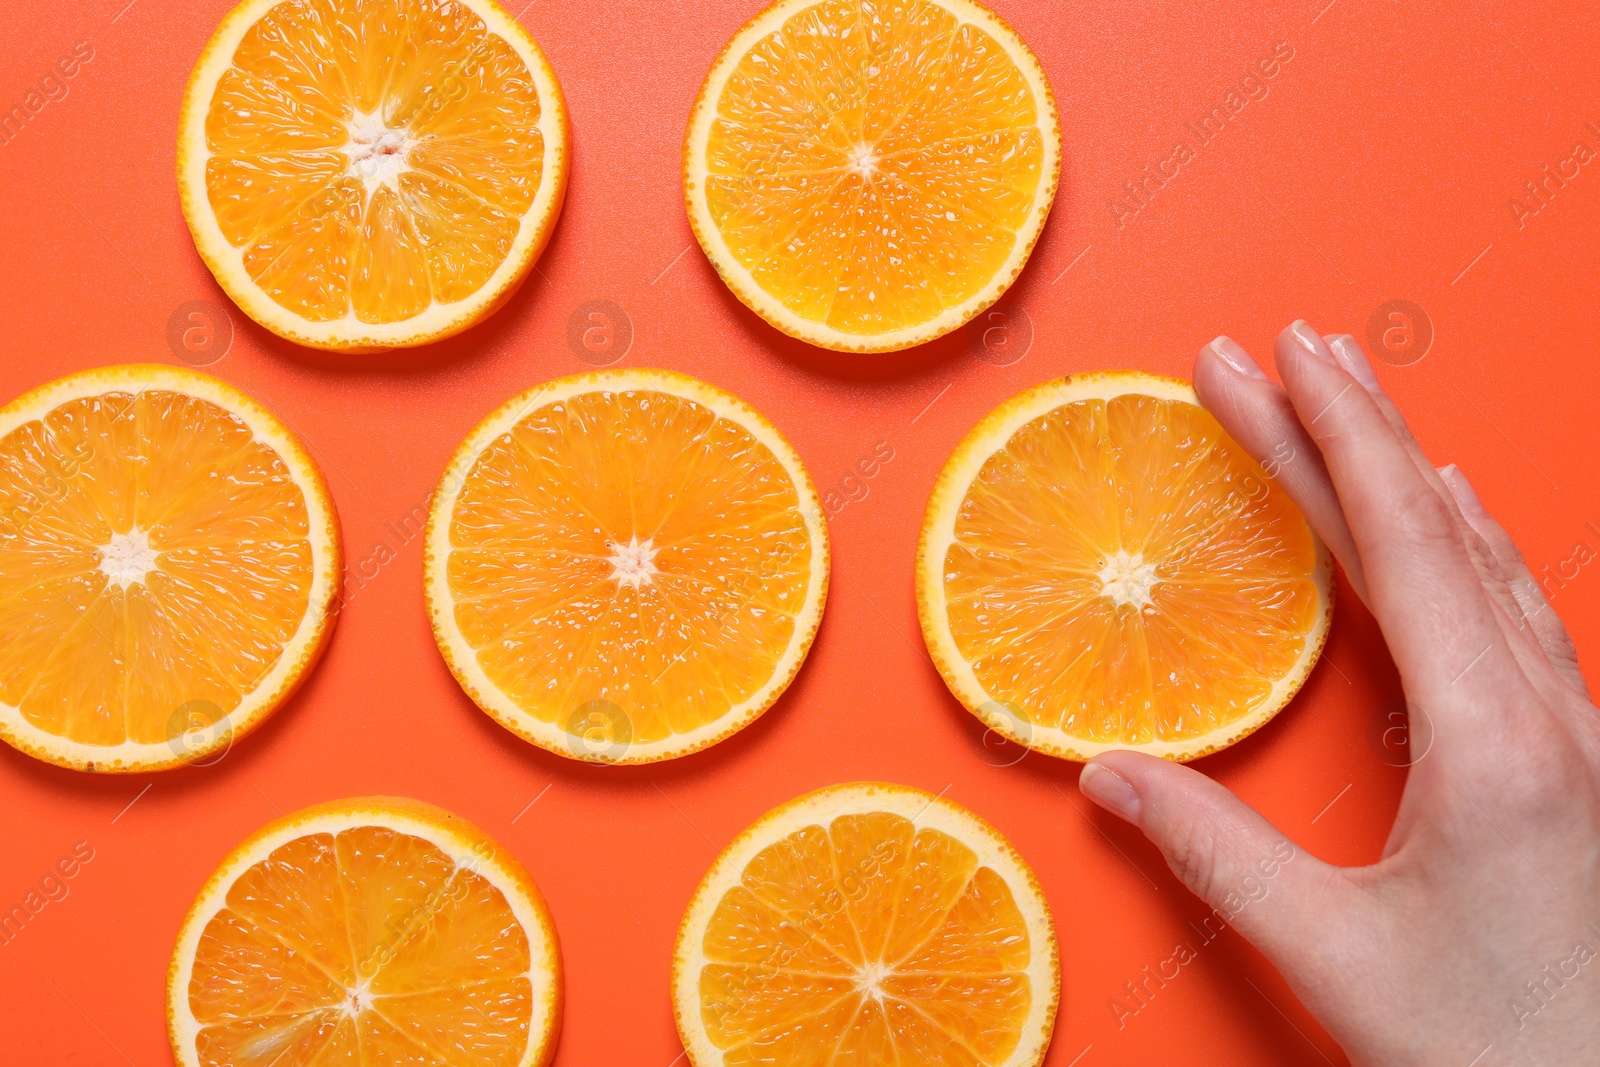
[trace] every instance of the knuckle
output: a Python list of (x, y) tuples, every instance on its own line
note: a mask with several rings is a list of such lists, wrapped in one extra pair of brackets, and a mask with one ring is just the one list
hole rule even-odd
[(1463, 539), (1475, 564), (1486, 578), (1504, 584), (1508, 584), (1508, 573), (1500, 557), (1494, 553), (1491, 547), (1481, 535), (1469, 527), (1462, 530)]
[(1528, 568), (1524, 554), (1508, 533), (1496, 526), (1487, 530), (1485, 538), (1494, 556), (1509, 573), (1528, 573)]
[(1578, 653), (1574, 641), (1564, 626), (1558, 626), (1545, 636), (1542, 642), (1550, 659), (1559, 666), (1575, 669), (1578, 667)]
[(1450, 509), (1435, 491), (1425, 485), (1419, 485), (1403, 493), (1393, 507), (1393, 523), (1398, 534), (1415, 545), (1432, 547), (1447, 543), (1461, 544), (1461, 535)]
[(1507, 582), (1507, 587), (1519, 610), (1548, 655), (1564, 664), (1576, 662), (1576, 649), (1565, 626), (1552, 609), (1543, 591), (1529, 574), (1513, 574)]
[(1574, 811), (1595, 793), (1594, 772), (1575, 739), (1551, 719), (1526, 729), (1522, 744), (1510, 752), (1496, 774), (1481, 785), (1495, 800), (1495, 805), (1519, 825), (1530, 828), (1569, 822)]
[(1399, 407), (1387, 394), (1380, 394), (1375, 400), (1380, 410), (1395, 431), (1397, 435), (1406, 446), (1420, 454), (1421, 450), (1420, 445)]
[(1203, 820), (1194, 820), (1186, 824), (1167, 843), (1162, 851), (1173, 874), (1192, 892), (1209, 903), (1218, 880), (1217, 867), (1218, 845), (1214, 829)]
[(1546, 638), (1546, 654), (1555, 665), (1570, 670), (1578, 670), (1578, 646), (1573, 645), (1573, 640), (1566, 630), (1566, 626)]
[(1540, 803), (1541, 810), (1553, 806), (1569, 809), (1574, 800), (1590, 791), (1592, 784), (1591, 769), (1572, 739), (1564, 734), (1558, 746), (1548, 746), (1534, 755), (1534, 778), (1540, 786), (1533, 795)]

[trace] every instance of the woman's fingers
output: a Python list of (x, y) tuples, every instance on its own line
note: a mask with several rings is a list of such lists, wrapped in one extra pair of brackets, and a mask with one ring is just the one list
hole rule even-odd
[[(1364, 351), (1356, 340), (1348, 334), (1324, 335), (1323, 339), (1339, 366), (1354, 378), (1370, 394), (1388, 422), (1406, 444), (1420, 455), (1420, 449), (1402, 414), (1383, 389)], [(1310, 330), (1302, 321), (1291, 327)]]
[(1301, 322), (1281, 332), (1276, 347), (1278, 369), (1299, 419), (1320, 450), (1363, 565), (1372, 607), (1411, 697), (1439, 721), (1441, 715), (1467, 708), (1490, 712), (1490, 703), (1464, 699), (1483, 678), (1499, 680), (1503, 697), (1525, 684), (1459, 529), (1454, 508), (1419, 471), (1408, 446), (1367, 390), (1339, 364), (1323, 339)]
[[(1468, 552), (1486, 589), (1512, 620), (1520, 619), (1521, 611), (1518, 600), (1510, 590), (1495, 555), (1478, 532), (1463, 516), (1453, 495), (1411, 431), (1398, 407), (1382, 388), (1363, 349), (1352, 336), (1345, 334), (1323, 336), (1324, 341), (1340, 366), (1364, 387), (1402, 442), (1421, 476), (1451, 505)], [(1302, 322), (1291, 328), (1310, 330)]]
[[(1398, 407), (1381, 386), (1363, 349), (1353, 336), (1342, 334), (1323, 336), (1338, 365), (1362, 384), (1406, 447), (1421, 476), (1452, 504), (1466, 547), (1486, 591), (1501, 608), (1507, 620), (1534, 636), (1537, 647), (1563, 680), (1587, 694), (1576, 665), (1575, 651), (1563, 625), (1550, 609), (1509, 536), (1486, 513), (1463, 478), (1452, 484), (1444, 468), (1436, 468), (1412, 433)], [(1531, 616), (1541, 614), (1536, 623)]]
[(1521, 613), (1557, 673), (1579, 693), (1588, 696), (1587, 685), (1578, 667), (1575, 647), (1562, 621), (1551, 607), (1543, 590), (1532, 575), (1520, 551), (1504, 528), (1488, 514), (1466, 476), (1454, 464), (1439, 469), (1440, 477), (1454, 499), (1464, 518), (1483, 540), (1496, 561), (1506, 584)]
[(1244, 349), (1227, 337), (1219, 337), (1200, 351), (1195, 362), (1195, 382), (1202, 401), (1228, 433), (1268, 471), (1296, 504), (1343, 567), (1358, 596), (1368, 599), (1362, 565), (1320, 453), (1304, 429), (1283, 389), (1265, 376)]
[(1331, 928), (1349, 915), (1349, 906), (1359, 893), (1336, 869), (1305, 852), (1228, 789), (1190, 768), (1135, 751), (1102, 753), (1082, 769), (1079, 788), (1091, 800), (1138, 827), (1160, 849), (1177, 878), (1279, 965), (1293, 979), (1315, 963), (1308, 958), (1330, 936)]

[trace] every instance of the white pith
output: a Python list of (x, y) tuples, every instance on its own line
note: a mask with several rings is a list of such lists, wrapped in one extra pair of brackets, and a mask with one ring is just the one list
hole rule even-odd
[(143, 583), (146, 575), (157, 567), (157, 554), (150, 545), (147, 533), (135, 527), (127, 533), (113, 533), (107, 543), (100, 547), (101, 558), (98, 569), (107, 576), (108, 583), (119, 588), (125, 588), (130, 585)]
[(876, 1000), (881, 1000), (883, 996), (882, 982), (894, 973), (894, 968), (880, 961), (874, 961), (866, 964), (859, 968), (855, 976), (856, 988), (859, 993)]
[(848, 169), (861, 175), (870, 182), (877, 170), (879, 159), (874, 146), (868, 145), (859, 145), (851, 154)]
[(1104, 594), (1118, 606), (1131, 605), (1140, 610), (1152, 607), (1151, 589), (1158, 580), (1155, 564), (1145, 562), (1142, 556), (1119, 549), (1114, 555), (1108, 558), (1106, 564), (1097, 575), (1102, 583)]
[(652, 583), (654, 575), (659, 572), (653, 561), (659, 551), (653, 545), (653, 538), (647, 538), (642, 543), (635, 534), (626, 545), (610, 541), (607, 546), (613, 550), (606, 560), (614, 566), (610, 578), (616, 581), (619, 588), (625, 585), (637, 590)]
[(347, 998), (343, 1007), (346, 1014), (352, 1016), (356, 1016), (372, 1007), (373, 996), (370, 991), (370, 980), (360, 980), (353, 986), (347, 987)]
[(373, 192), (382, 185), (398, 192), (400, 175), (411, 170), (407, 155), (418, 140), (404, 127), (389, 127), (379, 113), (368, 114), (357, 111), (347, 122), (351, 138), (343, 150), (351, 159), (347, 173), (361, 181), (364, 188), (363, 204), (370, 202)]

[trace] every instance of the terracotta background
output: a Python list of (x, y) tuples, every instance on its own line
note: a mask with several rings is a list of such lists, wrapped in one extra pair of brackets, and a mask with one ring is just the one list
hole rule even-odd
[[(921, 647), (911, 588), (915, 539), (932, 478), (956, 442), (990, 407), (1032, 383), (1077, 370), (1128, 366), (1187, 376), (1194, 351), (1224, 330), (1261, 355), (1291, 318), (1359, 335), (1387, 301), (1410, 300), (1432, 325), (1432, 347), (1391, 352), (1379, 371), (1435, 459), (1462, 466), (1550, 584), (1586, 660), (1600, 653), (1600, 548), (1594, 337), (1600, 334), (1600, 161), (1568, 162), (1579, 139), (1600, 150), (1600, 25), (1587, 1), (1459, 0), (1423, 7), (1384, 0), (1058, 3), (994, 0), (1043, 60), (1057, 95), (1066, 149), (1062, 188), (1048, 227), (1002, 318), (898, 357), (847, 359), (805, 347), (770, 330), (725, 292), (689, 234), (679, 190), (679, 144), (688, 109), (710, 60), (759, 2), (530, 0), (520, 13), (564, 82), (575, 133), (575, 165), (564, 214), (531, 282), (489, 323), (431, 349), (350, 361), (282, 343), (231, 309), (196, 255), (178, 209), (172, 169), (177, 108), (188, 70), (228, 5), (220, 0), (7, 1), (0, 9), (0, 105), (22, 104), (57, 60), (83, 41), (94, 55), (0, 151), (0, 400), (75, 369), (127, 361), (179, 361), (166, 336), (175, 308), (198, 299), (231, 316), (231, 348), (209, 369), (269, 404), (303, 436), (329, 476), (358, 584), (323, 663), (294, 702), (215, 765), (147, 777), (89, 778), (0, 750), (0, 911), (18, 903), (81, 841), (95, 856), (12, 943), (0, 945), (0, 1059), (9, 1064), (164, 1065), (163, 984), (172, 938), (195, 892), (232, 845), (280, 813), (339, 796), (389, 792), (423, 798), (469, 817), (517, 854), (541, 885), (559, 926), (570, 984), (558, 1064), (669, 1067), (680, 1053), (666, 993), (672, 939), (694, 886), (723, 844), (772, 805), (827, 783), (877, 777), (942, 791), (998, 825), (1036, 869), (1054, 908), (1063, 952), (1064, 1000), (1049, 1064), (1312, 1065), (1345, 1061), (1262, 959), (1230, 930), (1120, 1027), (1110, 998), (1193, 933), (1205, 909), (1177, 885), (1151, 847), (1078, 796), (1075, 765), (986, 747), (974, 720), (948, 695)], [(708, 752), (652, 769), (582, 767), (526, 745), (484, 717), (455, 686), (433, 645), (421, 602), (419, 543), (407, 539), (451, 450), (482, 415), (518, 389), (589, 366), (567, 341), (569, 316), (591, 299), (615, 303), (632, 325), (623, 365), (673, 367), (729, 388), (763, 410), (795, 444), (822, 490), (838, 492), (830, 605), (809, 662), (786, 697), (751, 729)], [(1303, 693), (1268, 729), (1202, 765), (1325, 859), (1360, 864), (1378, 855), (1404, 779), (1368, 740), (1398, 689), (1375, 624), (1344, 587), (1326, 654)], [(1203, 146), (1184, 124), (1220, 104), (1274, 48), (1293, 57)], [(1107, 203), (1182, 142), (1196, 150), (1174, 177), (1119, 209)], [(1550, 167), (1568, 176), (1548, 182), (1541, 207), (1524, 190)], [(851, 473), (884, 445), (894, 453), (869, 479)]]

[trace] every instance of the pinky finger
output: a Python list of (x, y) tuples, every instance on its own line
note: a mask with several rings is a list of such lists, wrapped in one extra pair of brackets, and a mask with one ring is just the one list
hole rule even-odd
[(1575, 646), (1562, 621), (1550, 605), (1543, 589), (1533, 576), (1523, 556), (1506, 530), (1486, 511), (1470, 483), (1457, 467), (1450, 465), (1439, 469), (1440, 476), (1467, 522), (1488, 546), (1505, 577), (1506, 584), (1549, 661), (1558, 674), (1579, 692), (1587, 696), (1588, 689), (1578, 666)]

